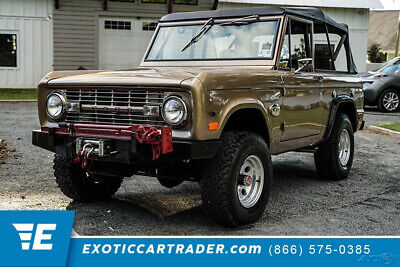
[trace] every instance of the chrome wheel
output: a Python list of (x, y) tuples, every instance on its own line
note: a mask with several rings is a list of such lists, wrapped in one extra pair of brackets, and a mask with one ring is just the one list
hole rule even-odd
[(237, 188), (237, 192), (240, 204), (245, 208), (250, 208), (254, 206), (258, 201), (262, 193), (264, 182), (264, 167), (261, 160), (258, 156), (254, 155), (248, 156), (240, 168)]
[(392, 92), (389, 92), (385, 94), (382, 101), (383, 101), (383, 105), (386, 110), (389, 111), (395, 111), (399, 106), (399, 101), (400, 103), (399, 97), (396, 93)]
[(343, 130), (340, 135), (339, 143), (338, 148), (338, 154), (339, 160), (341, 164), (343, 167), (347, 165), (349, 161), (350, 157), (351, 149), (351, 141), (349, 131), (348, 133), (347, 129), (343, 129)]

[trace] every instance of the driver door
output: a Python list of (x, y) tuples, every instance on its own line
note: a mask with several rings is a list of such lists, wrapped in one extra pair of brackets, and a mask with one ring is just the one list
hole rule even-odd
[(287, 24), (284, 42), (282, 47), (279, 68), (287, 71), (282, 76), (285, 91), (284, 91), (282, 111), (284, 124), (281, 139), (281, 145), (283, 149), (288, 150), (307, 146), (319, 140), (322, 129), (321, 103), (322, 77), (314, 72), (313, 66), (309, 66), (302, 71), (294, 72), (300, 68), (298, 60), (308, 58), (314, 58), (313, 45), (313, 26), (312, 22), (300, 19), (293, 18), (289, 18)]

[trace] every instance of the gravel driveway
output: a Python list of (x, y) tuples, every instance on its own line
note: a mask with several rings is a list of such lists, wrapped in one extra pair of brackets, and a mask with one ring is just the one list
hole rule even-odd
[[(8, 147), (15, 150), (0, 168), (0, 209), (76, 209), (74, 228), (79, 235), (400, 235), (400, 140), (364, 131), (356, 133), (356, 150), (355, 159), (350, 177), (346, 181), (336, 182), (321, 181), (316, 178), (312, 155), (303, 153), (289, 153), (273, 157), (274, 183), (270, 201), (263, 216), (257, 223), (235, 229), (227, 229), (216, 224), (205, 216), (200, 205), (200, 189), (197, 184), (186, 182), (173, 189), (166, 189), (159, 185), (155, 178), (137, 177), (126, 179), (115, 197), (108, 201), (89, 204), (82, 204), (68, 200), (58, 189), (52, 174), (52, 154), (31, 145), (31, 131), (39, 127), (36, 111), (36, 103), (0, 103), (0, 138), (8, 140)], [(366, 116), (366, 125), (400, 122), (400, 114), (385, 116), (371, 109)]]

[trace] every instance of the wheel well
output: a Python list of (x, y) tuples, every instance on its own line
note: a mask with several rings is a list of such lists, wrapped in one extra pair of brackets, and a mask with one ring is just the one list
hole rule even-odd
[(378, 100), (376, 101), (380, 101), (379, 100), (385, 91), (389, 90), (393, 90), (397, 92), (398, 93), (400, 93), (400, 87), (395, 86), (391, 85), (393, 86), (390, 86), (381, 90), (379, 93), (378, 97), (377, 98)]
[(354, 103), (348, 102), (346, 103), (341, 103), (339, 106), (336, 114), (340, 114), (341, 113), (345, 114), (349, 117), (352, 124), (353, 130), (355, 132), (357, 131), (358, 127), (357, 128), (358, 124), (357, 114)]
[(250, 131), (259, 134), (267, 143), (269, 147), (270, 143), (269, 133), (266, 121), (261, 111), (255, 108), (247, 108), (245, 109), (241, 109), (233, 113), (229, 118), (223, 130), (223, 132), (235, 130), (244, 131)]
[(384, 88), (381, 92), (381, 93), (387, 90), (393, 90), (399, 92), (400, 92), (400, 86), (395, 86), (391, 85), (391, 86)]

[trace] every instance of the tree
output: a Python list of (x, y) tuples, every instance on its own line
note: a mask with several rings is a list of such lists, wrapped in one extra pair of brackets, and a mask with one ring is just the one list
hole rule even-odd
[(371, 63), (384, 63), (382, 62), (386, 61), (386, 54), (383, 53), (379, 44), (375, 43), (376, 44), (371, 45), (367, 52), (368, 54), (368, 58)]
[(292, 56), (293, 59), (302, 59), (306, 58), (306, 56), (305, 41), (302, 37), (300, 40), (300, 47), (297, 47), (295, 44), (294, 51), (294, 52)]

